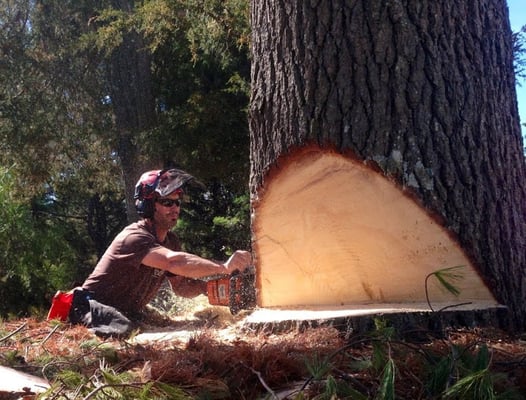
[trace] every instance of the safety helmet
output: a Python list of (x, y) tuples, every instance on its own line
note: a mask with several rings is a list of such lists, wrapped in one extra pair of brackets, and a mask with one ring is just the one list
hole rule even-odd
[(179, 169), (171, 168), (172, 169), (154, 170), (143, 173), (139, 179), (135, 187), (135, 192), (134, 196), (137, 213), (144, 218), (152, 218), (154, 213), (154, 203), (156, 197), (164, 197), (176, 191), (183, 192), (183, 186), (190, 181), (196, 181), (193, 176)]

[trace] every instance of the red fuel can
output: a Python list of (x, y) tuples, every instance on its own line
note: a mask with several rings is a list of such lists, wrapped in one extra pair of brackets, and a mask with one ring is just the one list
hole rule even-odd
[(57, 291), (52, 300), (52, 304), (47, 317), (47, 320), (51, 320), (55, 319), (63, 321), (67, 321), (73, 298), (73, 292), (67, 292)]

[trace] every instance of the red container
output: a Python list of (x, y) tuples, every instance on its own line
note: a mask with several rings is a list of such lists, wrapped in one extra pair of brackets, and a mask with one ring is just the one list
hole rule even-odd
[(69, 292), (65, 293), (61, 291), (57, 291), (52, 300), (52, 304), (47, 317), (47, 320), (56, 320), (67, 321), (73, 298), (73, 292)]

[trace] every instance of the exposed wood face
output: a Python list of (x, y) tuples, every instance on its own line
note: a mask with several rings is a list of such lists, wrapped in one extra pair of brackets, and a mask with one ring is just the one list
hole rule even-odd
[(493, 296), (480, 278), (471, 262), (446, 231), (421, 207), (388, 179), (359, 162), (335, 153), (334, 152), (302, 152), (299, 156), (289, 158), (284, 167), (272, 177), (271, 183), (255, 206), (254, 244), (257, 256), (258, 305), (264, 307), (321, 306), (334, 306), (376, 303), (426, 303), (425, 279), (427, 275), (441, 269), (462, 266), (457, 272), (464, 276), (461, 280), (452, 282), (461, 292), (457, 298), (445, 290), (434, 277), (428, 283), (429, 300), (435, 305), (457, 304), (463, 302), (486, 302), (496, 304)]
[[(48, 389), (50, 386), (47, 380), (6, 367), (0, 365), (0, 398), (15, 398), (16, 393), (21, 396), (24, 394), (28, 395), (28, 398), (34, 398), (34, 396), (30, 396), (31, 393), (41, 393)], [(19, 397), (23, 399), (27, 397)], [(10, 397), (3, 397), (8, 396)]]

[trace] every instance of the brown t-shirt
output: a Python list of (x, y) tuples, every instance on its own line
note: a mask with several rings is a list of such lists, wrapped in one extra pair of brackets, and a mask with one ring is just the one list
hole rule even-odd
[(175, 234), (169, 232), (165, 242), (161, 245), (144, 220), (128, 226), (118, 234), (101, 258), (93, 271), (83, 284), (82, 288), (92, 292), (94, 299), (102, 303), (116, 308), (125, 314), (139, 311), (152, 300), (168, 273), (165, 271), (147, 266), (141, 263), (146, 254), (152, 249), (163, 246), (173, 250), (180, 250), (180, 244)]

